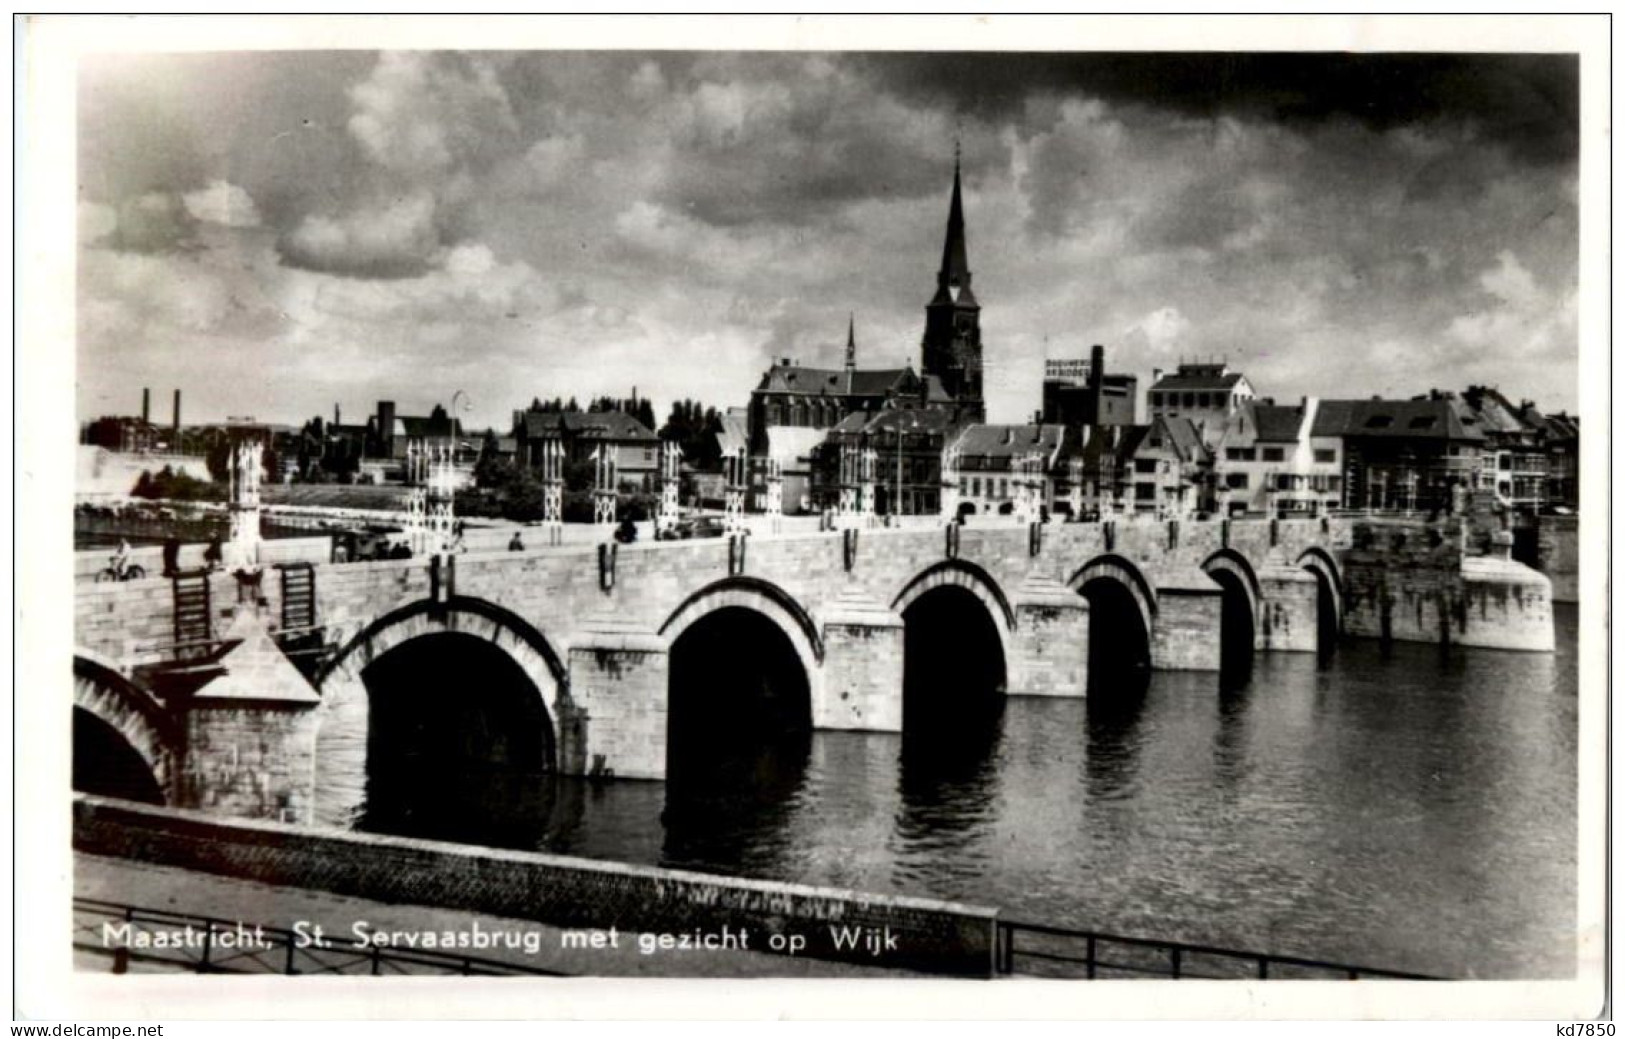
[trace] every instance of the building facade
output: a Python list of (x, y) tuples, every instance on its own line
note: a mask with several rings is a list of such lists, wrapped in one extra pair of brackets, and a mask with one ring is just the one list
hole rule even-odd
[(1198, 430), (1205, 445), (1210, 449), (1215, 446), (1231, 417), (1242, 404), (1257, 396), (1244, 375), (1229, 370), (1226, 364), (1221, 363), (1183, 363), (1171, 374), (1164, 375), (1160, 370), (1153, 373), (1153, 382), (1148, 392), (1148, 409), (1151, 419), (1189, 419)]
[(1268, 400), (1246, 400), (1232, 415), (1213, 450), (1213, 493), (1216, 510), (1222, 515), (1258, 515), (1285, 519), (1321, 515), (1342, 505), (1342, 446), (1339, 437), (1314, 437), (1313, 432), (1320, 401), (1306, 397), (1296, 406), (1278, 405)]
[(1045, 375), (1042, 390), (1042, 422), (1073, 426), (1104, 427), (1128, 426), (1138, 424), (1137, 378), (1127, 374), (1109, 374), (1105, 371), (1104, 346), (1094, 345), (1088, 362), (1076, 360), (1046, 360)]
[(1481, 485), (1485, 438), (1475, 414), (1455, 395), (1436, 393), (1410, 400), (1322, 400), (1311, 429), (1317, 440), (1336, 438), (1342, 443), (1343, 475), (1342, 503), (1345, 508), (1410, 511), (1448, 511), (1454, 507), (1458, 488), (1467, 493)]

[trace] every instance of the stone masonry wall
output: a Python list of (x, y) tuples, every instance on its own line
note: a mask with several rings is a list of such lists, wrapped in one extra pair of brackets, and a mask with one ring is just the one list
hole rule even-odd
[[(993, 971), (997, 910), (936, 901), (716, 876), (540, 854), (371, 835), (307, 830), (269, 823), (222, 822), (197, 813), (78, 796), (74, 806), (74, 845), (80, 851), (388, 902), (452, 908), (571, 927), (642, 933), (749, 930), (752, 949), (771, 951), (768, 935), (801, 936), (807, 943), (801, 955), (960, 976), (989, 976)], [(896, 948), (873, 957), (866, 945), (838, 949), (830, 932), (837, 927), (854, 934), (892, 935)]]
[(290, 822), (307, 821), (311, 808), (315, 720), (313, 712), (301, 707), (243, 705), (195, 706), (185, 714), (186, 747), (176, 802), (182, 807), (197, 808), (219, 815)]

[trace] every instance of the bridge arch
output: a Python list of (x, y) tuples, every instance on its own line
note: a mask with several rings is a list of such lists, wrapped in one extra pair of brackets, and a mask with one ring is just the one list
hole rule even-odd
[(1298, 556), (1296, 565), (1314, 574), (1317, 579), (1317, 626), (1321, 652), (1327, 651), (1341, 629), (1341, 618), (1343, 607), (1343, 587), (1340, 567), (1330, 553), (1318, 546), (1312, 546)]
[(1090, 602), (1088, 672), (1091, 692), (1107, 680), (1148, 673), (1157, 612), (1157, 602), (1154, 589), (1139, 567), (1125, 557), (1108, 553), (1092, 559), (1072, 575), (1067, 585)]
[(731, 607), (744, 608), (760, 614), (781, 630), (794, 649), (809, 677), (815, 674), (823, 659), (824, 649), (822, 638), (812, 617), (795, 598), (773, 583), (758, 578), (739, 576), (716, 581), (691, 594), (672, 613), (658, 631), (673, 644), (693, 625), (712, 612)]
[(75, 754), (74, 773), (76, 789), (97, 763), (79, 760), (81, 750), (118, 756), (132, 754), (146, 774), (127, 776), (138, 800), (173, 801), (176, 767), (177, 738), (167, 714), (152, 694), (96, 653), (77, 649), (73, 661), (74, 689), (73, 693)]
[(758, 578), (740, 576), (719, 580), (700, 589), (679, 604), (658, 631), (669, 641), (666, 729), (667, 810), (677, 819), (691, 812), (716, 811), (706, 791), (751, 789), (765, 783), (770, 787), (797, 783), (810, 752), (815, 686), (820, 676), (824, 650), (822, 638), (810, 615), (797, 600), (775, 584)]
[(971, 562), (956, 559), (939, 561), (912, 577), (893, 597), (891, 607), (898, 615), (904, 615), (921, 597), (935, 589), (947, 586), (954, 586), (964, 589), (983, 603), (998, 633), (1005, 659), (1009, 660), (1011, 635), (1017, 624), (1017, 617), (1006, 595), (998, 583), (985, 569)]
[(1221, 670), (1232, 676), (1240, 676), (1250, 671), (1252, 654), (1257, 645), (1262, 615), (1263, 594), (1254, 569), (1246, 557), (1233, 549), (1225, 548), (1212, 553), (1201, 565), (1201, 569), (1209, 575), (1222, 590), (1220, 638), (1221, 646)]
[(533, 703), (537, 731), (518, 734), (544, 748), (547, 768), (554, 768), (560, 755), (558, 726), (561, 706), (569, 708), (568, 670), (558, 652), (538, 630), (513, 612), (482, 599), (455, 597), (443, 605), (424, 600), (394, 610), (377, 619), (349, 641), (321, 671), (315, 684), (323, 695), (316, 721), (314, 823), (349, 828), (361, 820), (369, 779), (369, 742), (372, 735), (373, 701), (364, 675), (373, 665), (414, 640), (455, 635), (527, 680), (540, 703)]
[(1138, 566), (1124, 556), (1108, 553), (1094, 558), (1074, 573), (1067, 583), (1072, 590), (1081, 592), (1086, 584), (1099, 579), (1117, 582), (1134, 601), (1148, 636), (1153, 629), (1157, 611), (1157, 601), (1154, 589)]

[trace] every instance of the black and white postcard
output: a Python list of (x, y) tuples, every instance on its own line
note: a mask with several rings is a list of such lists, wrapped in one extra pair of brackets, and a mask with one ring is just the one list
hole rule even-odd
[(15, 1012), (32, 1019), (643, 1014), (722, 980), (769, 979), (725, 1015), (1592, 1017), (1603, 1007), (1609, 54), (1607, 17), (990, 18), (345, 18), (30, 18), (19, 21), (19, 633), (16, 905), (39, 958)]

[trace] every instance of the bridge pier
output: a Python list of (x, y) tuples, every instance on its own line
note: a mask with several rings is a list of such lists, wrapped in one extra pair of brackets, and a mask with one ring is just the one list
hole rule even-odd
[(1158, 581), (1157, 594), (1158, 610), (1151, 634), (1150, 652), (1152, 669), (1162, 671), (1217, 671), (1221, 670), (1223, 592), (1215, 582), (1200, 571), (1193, 571), (1192, 576), (1164, 578)]
[(590, 775), (612, 775), (619, 778), (665, 779), (666, 773), (670, 647), (662, 636), (633, 629), (611, 620), (593, 621), (571, 641), (568, 656), (572, 708), (569, 729), (580, 744), (574, 748), (560, 747), (560, 768)]
[(1008, 695), (1081, 698), (1087, 695), (1090, 609), (1088, 600), (1056, 581), (1031, 574), (1015, 594), (1012, 605), (1016, 620), (1008, 666)]
[(242, 640), (218, 661), (223, 671), (186, 698), (183, 717), (184, 751), (175, 796), (178, 807), (205, 809), (218, 815), (289, 822), (306, 821), (313, 807), (315, 746), (319, 695), (288, 660), (255, 616), (243, 615), (226, 634)]
[(1262, 594), (1257, 621), (1256, 649), (1266, 651), (1315, 652), (1318, 647), (1318, 579), (1305, 569), (1277, 566), (1263, 569), (1258, 576)]
[(812, 703), (812, 722), (814, 729), (895, 732), (902, 731), (905, 643), (905, 627), (902, 618), (881, 603), (850, 592), (841, 596), (822, 616), (824, 658), (819, 674), (808, 674)]

